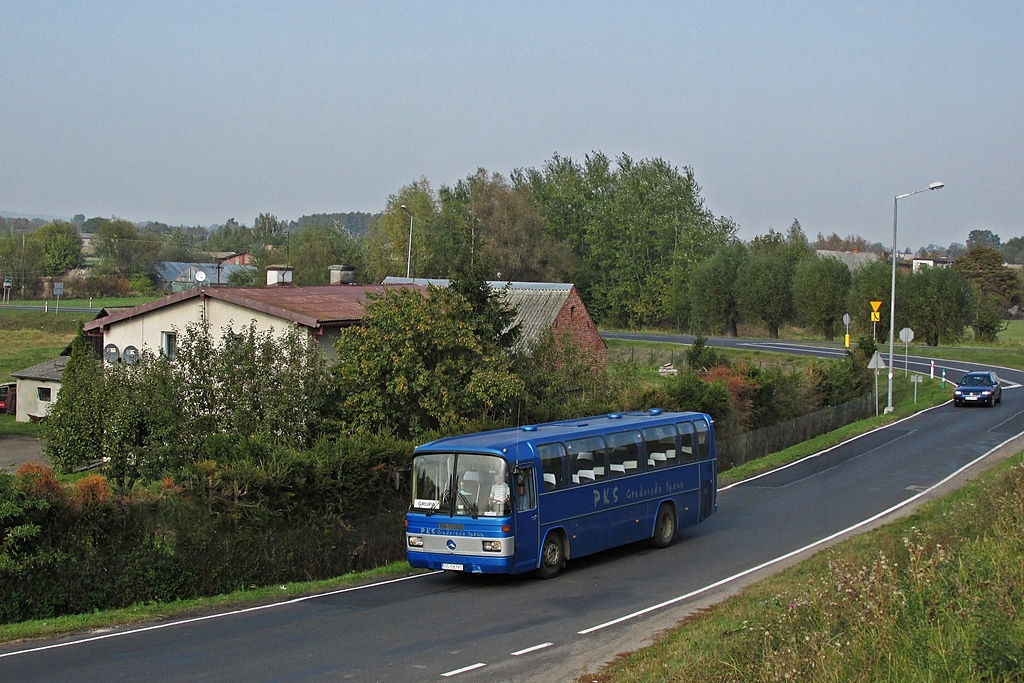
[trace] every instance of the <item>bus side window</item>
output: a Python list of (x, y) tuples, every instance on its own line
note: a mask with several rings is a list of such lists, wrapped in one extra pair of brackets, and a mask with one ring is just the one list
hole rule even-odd
[(677, 434), (676, 429), (672, 424), (644, 428), (643, 433), (649, 468), (656, 468), (679, 464), (680, 460), (678, 456)]
[(611, 434), (606, 438), (609, 450), (608, 457), (608, 464), (610, 476), (615, 477), (638, 471), (639, 465), (641, 436), (638, 430)]
[(598, 437), (566, 441), (566, 450), (569, 455), (572, 484), (588, 484), (608, 477), (604, 439)]
[(551, 491), (565, 487), (565, 452), (563, 446), (559, 443), (542, 445), (537, 447), (538, 456), (541, 462), (542, 477), (544, 485), (543, 491)]
[(693, 462), (697, 460), (697, 453), (695, 449), (694, 426), (692, 422), (678, 423), (680, 435), (682, 462)]
[(709, 459), (710, 455), (709, 424), (704, 419), (699, 419), (695, 421), (696, 433), (696, 444), (697, 458), (701, 460)]

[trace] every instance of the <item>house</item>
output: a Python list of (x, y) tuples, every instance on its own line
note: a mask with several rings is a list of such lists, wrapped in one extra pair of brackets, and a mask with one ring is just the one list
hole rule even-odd
[(951, 266), (954, 260), (947, 257), (916, 257), (912, 259), (912, 272), (917, 273), (922, 267), (947, 268)]
[[(567, 283), (552, 283), (489, 281), (488, 285), (491, 289), (502, 293), (503, 302), (516, 309), (515, 324), (520, 324), (522, 329), (521, 346), (527, 347), (537, 341), (543, 332), (550, 329), (557, 337), (565, 333), (592, 358), (595, 364), (604, 367), (607, 361), (607, 348), (574, 285)], [(411, 279), (396, 277), (387, 277), (384, 284), (414, 284), (426, 286), (446, 287), (451, 283), (446, 279)]]
[(850, 251), (842, 250), (838, 251), (828, 250), (816, 250), (816, 254), (820, 257), (825, 258), (830, 258), (844, 262), (852, 272), (860, 268), (879, 259), (877, 254), (870, 252), (861, 252), (857, 250)]
[(218, 284), (226, 284), (233, 273), (241, 271), (246, 272), (252, 272), (256, 270), (255, 266), (224, 263), (159, 262), (153, 265), (157, 288), (177, 292), (196, 287), (206, 283), (213, 285)]
[(298, 328), (317, 341), (328, 359), (336, 356), (333, 342), (342, 328), (361, 323), (368, 296), (383, 294), (387, 289), (414, 289), (425, 293), (426, 287), (415, 285), (336, 285), (300, 287), (291, 284), (279, 269), (272, 275), (284, 281), (273, 286), (234, 288), (200, 285), (133, 308), (119, 310), (84, 324), (83, 329), (107, 360), (131, 360), (144, 348), (173, 358), (178, 337), (190, 323), (207, 323), (216, 339), (224, 329), (238, 330), (254, 322), (258, 331), (283, 335), (292, 328)]
[(60, 390), (62, 375), (68, 360), (67, 355), (55, 358), (11, 374), (17, 381), (16, 421), (22, 422), (37, 421), (46, 416), (56, 400)]

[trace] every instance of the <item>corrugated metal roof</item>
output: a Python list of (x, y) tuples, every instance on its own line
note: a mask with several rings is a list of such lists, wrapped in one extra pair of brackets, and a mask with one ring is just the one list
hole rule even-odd
[[(526, 346), (539, 339), (543, 332), (551, 328), (557, 316), (562, 309), (574, 285), (570, 283), (555, 283), (512, 281), (486, 281), (491, 290), (502, 292), (502, 300), (507, 306), (516, 308), (515, 324), (521, 324), (521, 346)], [(451, 280), (445, 279), (386, 277), (384, 284), (399, 284), (410, 283), (424, 286), (449, 287)]]
[(563, 308), (571, 290), (567, 289), (524, 289), (511, 287), (502, 293), (502, 300), (507, 306), (515, 307), (516, 313), (515, 323), (521, 325), (523, 344), (529, 344), (538, 339), (547, 330), (551, 328), (558, 314)]

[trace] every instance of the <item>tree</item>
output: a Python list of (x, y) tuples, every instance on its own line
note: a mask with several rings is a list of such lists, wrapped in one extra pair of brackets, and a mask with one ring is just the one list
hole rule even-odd
[(967, 246), (968, 250), (975, 247), (982, 246), (986, 246), (998, 249), (1000, 246), (1000, 237), (989, 230), (982, 230), (976, 229), (970, 231), (967, 240)]
[(980, 341), (994, 341), (1008, 309), (1021, 302), (1022, 295), (1021, 282), (1017, 272), (1003, 265), (1003, 252), (990, 246), (980, 245), (973, 247), (953, 263), (952, 268), (962, 274), (971, 283), (974, 303), (975, 317), (971, 324), (974, 330), (975, 338)]
[(297, 230), (289, 240), (290, 259), (294, 266), (293, 281), (298, 285), (323, 285), (329, 283), (329, 269), (331, 265), (348, 265), (354, 267), (359, 276), (365, 276), (361, 243), (343, 227), (326, 225), (311, 225)]
[(791, 318), (792, 312), (792, 284), (793, 266), (784, 254), (760, 253), (751, 255), (739, 273), (738, 285), (739, 289), (738, 301), (745, 317), (763, 321), (768, 328), (770, 338), (778, 339), (780, 325)]
[(953, 263), (952, 268), (963, 274), (966, 279), (979, 287), (982, 295), (992, 299), (1004, 310), (1021, 302), (1021, 284), (1017, 272), (1003, 265), (1004, 254), (992, 246), (979, 245), (973, 247)]
[(905, 290), (898, 294), (898, 308), (903, 309), (910, 325), (915, 331), (915, 335), (930, 345), (937, 346), (941, 341), (954, 342), (962, 338), (964, 329), (974, 318), (971, 286), (961, 273), (951, 268), (936, 268), (925, 267), (905, 279)]
[(699, 332), (722, 330), (734, 337), (738, 336), (738, 324), (740, 317), (738, 277), (747, 259), (747, 249), (739, 240), (717, 250), (712, 257), (696, 265), (692, 270), (689, 281), (689, 297), (694, 324)]
[(496, 345), (477, 334), (471, 304), (453, 288), (430, 288), (428, 297), (412, 290), (391, 290), (371, 300), (366, 307), (362, 325), (344, 329), (336, 344), (338, 363), (334, 366), (337, 415), (342, 429), (410, 438), (431, 430), (455, 431), (465, 427), (471, 419), (506, 414), (514, 400), (522, 394), (523, 384), (513, 372), (511, 361)]
[(103, 420), (100, 414), (103, 409), (103, 373), (101, 360), (96, 356), (92, 343), (80, 328), (71, 346), (71, 353), (61, 377), (61, 388), (48, 418), (44, 423), (44, 451), (58, 472), (69, 473), (103, 456)]
[(793, 280), (793, 295), (796, 311), (806, 324), (822, 331), (826, 340), (833, 341), (834, 331), (845, 310), (852, 280), (849, 268), (842, 262), (833, 258), (815, 258), (802, 260), (796, 267)]
[(1004, 258), (1007, 263), (1020, 264), (1024, 263), (1024, 237), (1015, 237), (1010, 239), (1001, 246)]
[(76, 267), (80, 264), (82, 257), (82, 240), (75, 226), (63, 221), (54, 221), (41, 227), (32, 235), (32, 239), (38, 241), (42, 247), (46, 275), (59, 276)]
[[(424, 277), (429, 276), (421, 267), (430, 243), (429, 235), (433, 234), (433, 224), (437, 222), (438, 208), (437, 200), (428, 181), (424, 178), (401, 189), (398, 194), (389, 196), (385, 210), (371, 226), (365, 238), (367, 280), (378, 283), (388, 276), (405, 276), (408, 267), (412, 277)], [(409, 249), (410, 233), (412, 233), (411, 250)], [(413, 225), (410, 231), (410, 219)]]
[[(872, 311), (870, 301), (881, 301), (880, 312), (887, 311), (891, 292), (891, 265), (883, 261), (876, 261), (859, 268), (853, 275), (847, 301), (847, 309), (851, 315), (853, 327), (858, 335), (865, 335), (872, 331), (877, 335), (876, 340), (888, 338), (889, 315), (879, 315), (879, 321), (874, 323), (869, 319)], [(905, 275), (897, 273), (897, 300), (900, 300)], [(896, 310), (898, 329), (900, 324), (900, 318), (904, 316), (905, 307), (901, 306)]]
[(133, 274), (148, 272), (152, 263), (157, 257), (161, 245), (158, 237), (152, 233), (140, 232), (133, 223), (124, 219), (90, 219), (87, 223), (93, 225), (97, 238), (95, 251), (97, 256), (101, 258), (101, 274), (110, 274), (126, 278)]

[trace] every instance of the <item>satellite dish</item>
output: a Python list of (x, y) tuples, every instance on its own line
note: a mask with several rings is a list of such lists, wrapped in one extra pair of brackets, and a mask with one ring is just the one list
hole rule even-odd
[(131, 365), (137, 362), (139, 358), (139, 352), (137, 348), (133, 346), (126, 346), (123, 352), (122, 359), (126, 364)]
[(206, 279), (206, 273), (203, 271), (197, 271), (195, 274), (195, 279), (196, 281), (201, 283), (205, 281)]
[(103, 357), (106, 362), (111, 364), (115, 363), (119, 360), (120, 356), (118, 347), (113, 343), (105, 345), (103, 352)]

